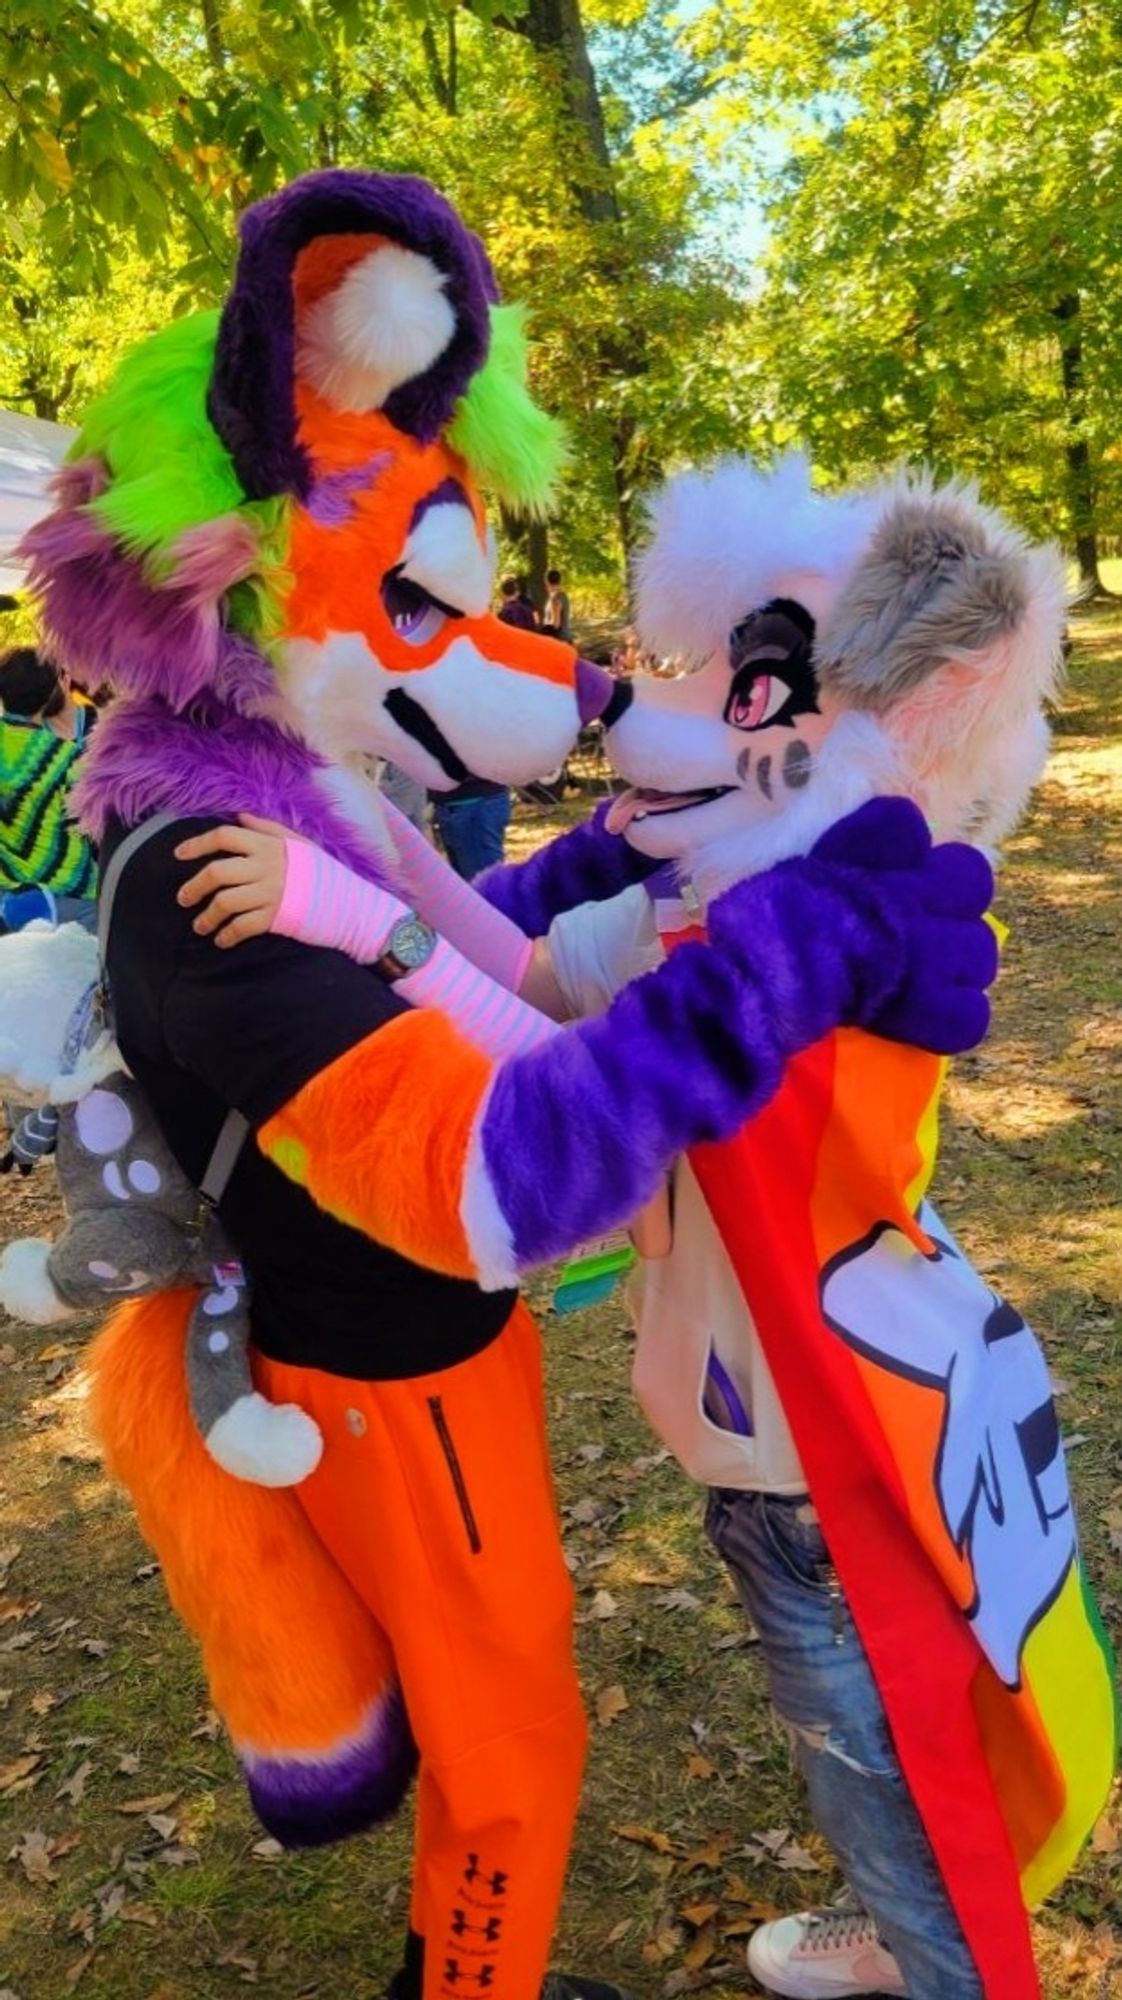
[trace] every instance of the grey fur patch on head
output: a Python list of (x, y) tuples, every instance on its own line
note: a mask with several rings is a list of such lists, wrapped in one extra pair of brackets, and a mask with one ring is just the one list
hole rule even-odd
[(936, 490), (928, 476), (901, 480), (886, 490), (884, 509), (866, 553), (816, 637), (816, 664), (821, 685), (850, 706), (883, 713), (948, 662), (975, 659), (1017, 631), (1027, 616), (1030, 598), (1027, 543), (1011, 525), (979, 503), (973, 488), (957, 483)]

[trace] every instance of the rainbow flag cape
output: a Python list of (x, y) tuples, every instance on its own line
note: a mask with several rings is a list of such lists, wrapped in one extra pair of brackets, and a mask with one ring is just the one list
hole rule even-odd
[(882, 1695), (898, 1754), (989, 2000), (1032, 2000), (1039, 1992), (1025, 1912), (1061, 1881), (1104, 1806), (1115, 1769), (1118, 1728), (1110, 1651), (1083, 1572), (1056, 1414), (1043, 1355), (1021, 1316), (983, 1284), (925, 1199), (935, 1160), (943, 1064), (935, 1057), (844, 1029), (798, 1058), (774, 1102), (731, 1142), (696, 1148), (689, 1158), (738, 1275), (791, 1425), (830, 1550)]

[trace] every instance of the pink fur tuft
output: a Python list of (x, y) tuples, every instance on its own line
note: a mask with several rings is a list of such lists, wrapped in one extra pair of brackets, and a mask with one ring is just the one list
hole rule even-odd
[(215, 604), (232, 586), (255, 572), (261, 563), (259, 538), (251, 523), (234, 512), (182, 532), (171, 550), (172, 565), (160, 586), (181, 593), (188, 604), (195, 608)]
[(73, 463), (63, 465), (52, 479), (50, 490), (56, 506), (60, 508), (77, 508), (96, 500), (110, 485), (109, 469), (99, 456), (89, 456)]

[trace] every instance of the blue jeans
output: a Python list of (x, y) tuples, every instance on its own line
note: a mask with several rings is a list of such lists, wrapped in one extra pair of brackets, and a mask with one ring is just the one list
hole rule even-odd
[(435, 802), (435, 813), (440, 836), (451, 864), (460, 875), (469, 881), (486, 868), (502, 861), (504, 839), (511, 812), (510, 794), (506, 791), (478, 798)]
[(707, 1507), (706, 1531), (731, 1572), (741, 1601), (759, 1636), (774, 1706), (791, 1733), (816, 1825), (833, 1847), (854, 1893), (873, 1918), (899, 1966), (913, 2000), (982, 2000), (982, 1986), (898, 1764), (883, 1706), (814, 1512), (806, 1499), (743, 1491), (712, 1490)]

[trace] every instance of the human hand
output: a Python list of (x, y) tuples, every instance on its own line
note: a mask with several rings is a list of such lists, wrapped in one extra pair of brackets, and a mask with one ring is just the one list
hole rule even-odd
[(283, 897), (286, 871), (285, 841), (295, 837), (279, 823), (250, 814), (241, 814), (237, 825), (225, 825), (180, 843), (174, 852), (178, 860), (206, 862), (178, 891), (177, 902), (186, 909), (200, 909), (191, 926), (200, 936), (211, 936), (220, 948), (228, 948), (270, 931)]

